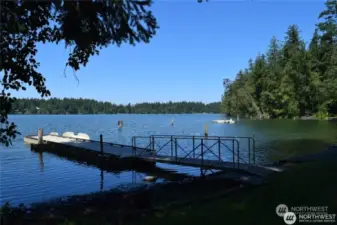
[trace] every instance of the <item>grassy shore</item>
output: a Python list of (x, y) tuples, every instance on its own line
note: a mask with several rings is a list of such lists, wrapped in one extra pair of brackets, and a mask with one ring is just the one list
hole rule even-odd
[(192, 205), (184, 208), (176, 209), (168, 209), (154, 215), (143, 220), (140, 224), (144, 224), (148, 225), (155, 224), (191, 224), (195, 225), (228, 224), (260, 224), (260, 223), (273, 225), (284, 224), (283, 218), (277, 216), (275, 211), (278, 204), (285, 204), (289, 207), (294, 206), (328, 206), (328, 212), (337, 214), (337, 175), (336, 177), (337, 166), (336, 159), (325, 159), (318, 162), (303, 163), (295, 165), (288, 171), (281, 173), (270, 179), (270, 184), (266, 186), (262, 186), (243, 193), (239, 193), (228, 198), (219, 199), (207, 204)]

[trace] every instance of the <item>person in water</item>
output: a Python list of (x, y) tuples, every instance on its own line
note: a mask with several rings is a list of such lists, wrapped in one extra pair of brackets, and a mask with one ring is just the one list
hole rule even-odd
[(119, 120), (118, 123), (119, 128), (122, 128), (123, 126), (123, 121), (121, 120)]

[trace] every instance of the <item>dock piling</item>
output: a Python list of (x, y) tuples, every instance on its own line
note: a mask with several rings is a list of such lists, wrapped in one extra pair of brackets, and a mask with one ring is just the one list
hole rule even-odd
[(155, 139), (153, 135), (151, 138), (151, 150), (155, 151)]
[(249, 137), (248, 139), (248, 162), (250, 165), (251, 161), (251, 142)]
[(204, 151), (203, 146), (204, 148), (203, 139), (201, 139), (201, 165), (205, 164), (204, 163)]
[(193, 159), (195, 159), (195, 136), (193, 136), (193, 147), (192, 145), (193, 149)]
[(178, 159), (178, 149), (177, 138), (174, 138), (175, 146), (175, 158), (177, 162)]
[(232, 146), (233, 156), (232, 154), (233, 158), (233, 167), (235, 167), (235, 141), (233, 138), (232, 142)]
[(155, 140), (154, 136), (151, 137), (151, 141), (152, 147), (151, 147), (153, 154), (154, 159), (156, 156), (155, 144)]
[(255, 153), (255, 136), (253, 133), (253, 140), (252, 138), (253, 142), (253, 163), (256, 164), (256, 160), (255, 156), (256, 158)]
[(217, 143), (218, 141), (218, 153), (219, 161), (221, 161), (221, 140), (219, 136)]
[(170, 140), (171, 144), (171, 156), (172, 158), (174, 154), (173, 145), (173, 137), (172, 135)]
[(238, 168), (240, 168), (240, 148), (239, 143), (240, 143), (237, 138), (236, 136), (236, 140), (238, 141), (237, 144), (238, 142), (237, 149), (237, 158)]
[(208, 134), (208, 124), (205, 124), (204, 131), (204, 136), (206, 136), (207, 138)]
[(38, 144), (42, 144), (43, 142), (43, 130), (44, 129), (40, 128), (38, 130)]
[(103, 145), (103, 136), (104, 135), (100, 134), (100, 151), (102, 155), (104, 154)]

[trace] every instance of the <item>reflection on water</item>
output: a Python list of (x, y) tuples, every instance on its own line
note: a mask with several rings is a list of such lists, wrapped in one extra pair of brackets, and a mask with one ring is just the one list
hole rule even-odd
[(103, 191), (104, 183), (104, 174), (102, 168), (101, 170), (100, 173), (101, 171), (100, 176), (101, 180), (100, 181), (100, 191)]
[[(44, 133), (55, 132), (61, 133), (68, 131), (88, 133), (92, 139), (99, 140), (99, 135), (102, 134), (105, 142), (112, 142), (131, 145), (131, 136), (145, 136), (155, 134), (198, 135), (203, 134), (204, 125), (208, 124), (209, 136), (255, 136), (257, 149), (256, 156), (259, 162), (267, 162), (297, 154), (302, 154), (308, 152), (318, 151), (325, 148), (328, 144), (337, 142), (337, 123), (325, 121), (298, 121), (288, 120), (248, 121), (242, 120), (236, 124), (214, 124), (210, 122), (215, 119), (221, 119), (221, 115), (194, 114), (190, 115), (65, 115), (10, 116), (10, 120), (17, 123), (19, 130), (22, 134), (15, 141), (13, 146), (0, 150), (0, 206), (9, 200), (12, 204), (39, 202), (68, 195), (75, 195), (108, 190), (112, 188), (125, 188), (144, 184), (143, 178), (147, 173), (121, 170), (110, 171), (98, 168), (70, 158), (66, 158), (47, 153), (33, 153), (23, 142), (23, 136), (37, 133), (38, 128), (44, 127)], [(199, 176), (200, 170), (188, 167), (169, 165), (158, 163), (160, 173), (160, 168), (171, 171)], [(118, 120), (124, 120), (124, 126), (120, 130), (116, 125)], [(174, 126), (169, 125), (173, 118)]]
[(48, 153), (33, 153), (26, 149), (26, 153), (21, 152), (27, 156), (23, 158), (8, 157), (8, 158), (1, 157), (1, 177), (0, 179), (1, 187), (0, 206), (8, 201), (12, 204), (39, 202), (68, 195), (81, 194), (108, 190), (114, 187), (119, 187), (126, 188), (130, 183), (130, 186), (143, 183), (142, 178), (146, 175), (139, 173), (133, 175), (134, 171), (118, 171), (118, 175), (104, 171), (94, 167), (85, 165), (57, 157)]
[(42, 152), (41, 152), (38, 153), (39, 161), (40, 170), (42, 173), (44, 169), (43, 154)]
[[(44, 165), (43, 158), (44, 154), (48, 154), (47, 153), (39, 152), (37, 152), (39, 164), (40, 170), (42, 172), (44, 172)], [(103, 169), (99, 169), (100, 171), (100, 191), (102, 192), (104, 189), (104, 173)], [(136, 175), (135, 177), (136, 172), (134, 171), (132, 171), (132, 183), (136, 183)]]

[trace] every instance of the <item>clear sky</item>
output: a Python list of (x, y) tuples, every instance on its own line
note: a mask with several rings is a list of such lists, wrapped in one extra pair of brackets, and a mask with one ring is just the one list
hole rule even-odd
[[(271, 37), (275, 36), (282, 40), (289, 24), (297, 24), (300, 28), (302, 37), (309, 42), (318, 20), (318, 15), (325, 8), (323, 0), (235, 0), (211, 0), (207, 3), (198, 4), (196, 0), (157, 0), (151, 9), (158, 20), (160, 27), (157, 34), (149, 44), (140, 44), (134, 47), (125, 45), (119, 48), (112, 46), (101, 51), (100, 55), (91, 58), (89, 64), (76, 73), (79, 83), (75, 79), (72, 71), (68, 70), (65, 78), (64, 70), (68, 52), (63, 46), (51, 44), (39, 46), (38, 59), (41, 63), (40, 70), (47, 79), (47, 84), (53, 97), (81, 97), (122, 104), (142, 102), (166, 101), (199, 101), (208, 102), (219, 101), (223, 92), (222, 81), (224, 77), (233, 79), (239, 70), (245, 68), (250, 57), (254, 58), (259, 52), (264, 53), (268, 47)], [(20, 92), (14, 95), (20, 97), (39, 97), (31, 87), (25, 92)]]

